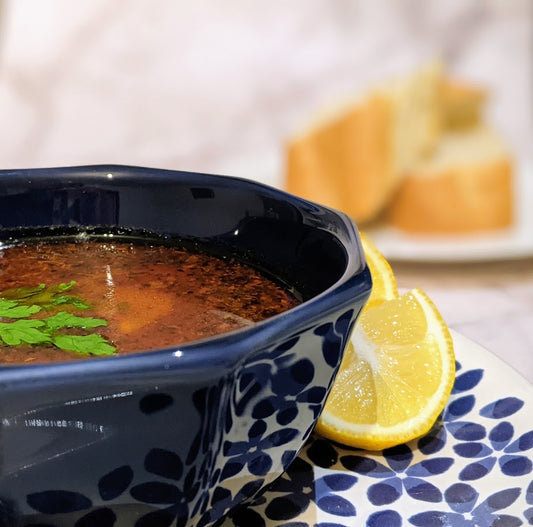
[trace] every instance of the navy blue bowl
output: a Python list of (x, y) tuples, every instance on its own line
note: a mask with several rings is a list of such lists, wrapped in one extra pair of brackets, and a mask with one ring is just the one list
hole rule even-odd
[(371, 281), (355, 226), (345, 215), (255, 182), (230, 177), (123, 166), (91, 166), (85, 167), (0, 171), (0, 243), (7, 244), (27, 231), (34, 235), (44, 228), (54, 227), (59, 232), (96, 226), (101, 231), (144, 230), (170, 240), (175, 237), (196, 240), (214, 250), (235, 255), (259, 265), (301, 293), (305, 301), (298, 307), (243, 329), (177, 347), (113, 358), (38, 365), (0, 367), (0, 526), (108, 526), (211, 525), (240, 503), (255, 496), (287, 468), (313, 429), (334, 380), (347, 340), (371, 289)]

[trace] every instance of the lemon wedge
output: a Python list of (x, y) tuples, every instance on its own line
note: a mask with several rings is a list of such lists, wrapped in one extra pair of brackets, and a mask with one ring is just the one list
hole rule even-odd
[(455, 377), (455, 359), (452, 339), (447, 326), (434, 304), (423, 291), (417, 288), (399, 296), (393, 273), (388, 263), (368, 237), (362, 236), (363, 246), (374, 284), (372, 294), (360, 317), (347, 348), (338, 374), (316, 428), (317, 432), (323, 436), (349, 446), (371, 450), (380, 450), (398, 445), (421, 436), (431, 429), (448, 400)]

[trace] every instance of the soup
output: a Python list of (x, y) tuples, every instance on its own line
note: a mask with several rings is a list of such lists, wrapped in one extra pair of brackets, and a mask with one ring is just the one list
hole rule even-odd
[(298, 305), (299, 299), (276, 281), (251, 266), (230, 258), (221, 257), (184, 247), (126, 241), (118, 239), (79, 241), (61, 238), (0, 248), (0, 364), (21, 364), (79, 359), (97, 356), (113, 356), (174, 346), (233, 330), (268, 318)]

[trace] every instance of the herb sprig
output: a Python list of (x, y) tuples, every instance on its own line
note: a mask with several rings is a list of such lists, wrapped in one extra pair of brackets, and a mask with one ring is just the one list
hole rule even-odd
[(44, 283), (36, 286), (25, 286), (17, 288), (9, 289), (0, 292), (0, 297), (9, 300), (14, 300), (20, 305), (36, 305), (46, 309), (50, 309), (59, 305), (65, 304), (69, 304), (78, 309), (88, 309), (89, 305), (81, 299), (77, 297), (64, 294), (65, 292), (70, 290), (76, 283), (76, 281), (72, 281), (67, 283), (63, 283), (47, 286)]
[(35, 314), (53, 309), (69, 307), (80, 310), (88, 309), (89, 305), (80, 298), (65, 293), (73, 287), (76, 282), (71, 282), (47, 286), (43, 284), (33, 287), (23, 287), (10, 289), (0, 292), (0, 345), (4, 344), (8, 346), (47, 344), (52, 345), (63, 350), (84, 354), (103, 356), (116, 354), (116, 349), (110, 342), (100, 335), (95, 333), (90, 333), (82, 335), (72, 335), (63, 331), (75, 328), (85, 330), (90, 330), (109, 325), (105, 319), (78, 316), (66, 311), (59, 311), (52, 315), (44, 317), (30, 318)]

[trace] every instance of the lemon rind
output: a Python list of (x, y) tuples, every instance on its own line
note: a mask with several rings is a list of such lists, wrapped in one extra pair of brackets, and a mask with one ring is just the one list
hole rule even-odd
[(361, 425), (348, 422), (326, 411), (322, 413), (316, 428), (318, 433), (333, 440), (350, 446), (374, 450), (380, 450), (401, 444), (420, 437), (427, 433), (433, 426), (444, 408), (452, 388), (455, 376), (455, 356), (453, 350), (453, 341), (448, 328), (431, 299), (420, 288), (415, 288), (410, 292), (417, 300), (424, 312), (428, 324), (427, 333), (435, 335), (440, 342), (446, 342), (446, 352), (441, 354), (442, 380), (440, 384), (423, 409), (416, 417), (411, 418), (389, 427), (376, 424), (369, 424)]

